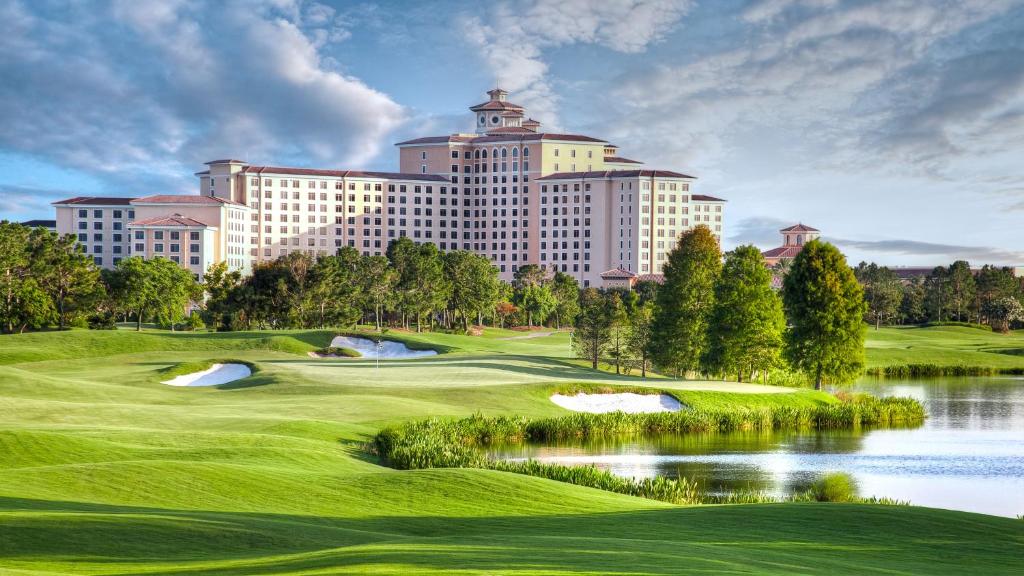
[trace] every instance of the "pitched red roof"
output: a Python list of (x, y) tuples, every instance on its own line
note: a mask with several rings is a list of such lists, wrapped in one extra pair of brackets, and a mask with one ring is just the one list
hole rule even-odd
[(127, 205), (135, 198), (123, 197), (103, 197), (92, 196), (88, 197), (75, 197), (51, 203), (54, 205), (84, 205), (97, 206), (120, 205)]
[(605, 163), (606, 162), (621, 163), (642, 164), (642, 162), (622, 157), (614, 156), (609, 156), (604, 158)]
[(621, 268), (611, 269), (600, 274), (600, 278), (611, 279), (628, 279), (636, 277), (636, 274)]
[(204, 163), (208, 165), (217, 164), (231, 163), (242, 164), (247, 164), (247, 162), (241, 160), (233, 159), (218, 159), (220, 160), (215, 160)]
[(412, 180), (438, 182), (449, 182), (448, 178), (438, 175), (411, 173), (364, 171), (352, 170), (329, 170), (305, 168), (262, 166), (248, 166), (239, 173), (248, 174), (302, 175), (307, 176), (319, 176), (343, 178), (374, 178), (398, 180)]
[(448, 143), (484, 143), (508, 141), (528, 141), (547, 140), (581, 142), (605, 143), (605, 140), (582, 135), (553, 133), (542, 133), (527, 131), (526, 133), (511, 135), (492, 134), (480, 136), (471, 136), (459, 134), (454, 134), (447, 136), (439, 136), (425, 137), (401, 142), (394, 144), (397, 146)]
[(694, 201), (723, 202), (726, 202), (726, 200), (719, 198), (711, 196), (705, 195), (700, 195), (694, 194), (696, 195), (691, 195), (691, 199)]
[(161, 216), (138, 220), (128, 223), (129, 227), (142, 226), (157, 226), (180, 227), (209, 227), (209, 225), (193, 218), (177, 215)]
[(644, 274), (637, 277), (637, 280), (642, 282), (645, 281), (652, 281), (660, 284), (664, 283), (664, 274)]
[(501, 101), (493, 99), (486, 102), (472, 106), (470, 110), (475, 112), (482, 111), (491, 111), (510, 110), (521, 111), (525, 109), (522, 106), (505, 101)]
[(534, 133), (534, 131), (526, 128), (513, 126), (507, 127), (500, 127), (488, 130), (486, 134), (523, 134)]
[(762, 256), (766, 258), (793, 258), (802, 251), (803, 246), (796, 246), (792, 245), (790, 246), (784, 246), (776, 248), (763, 252), (762, 251)]
[(132, 200), (131, 204), (183, 204), (196, 205), (200, 204), (213, 205), (218, 205), (227, 204), (244, 206), (245, 205), (231, 200), (218, 197), (201, 195), (153, 195)]
[(606, 170), (604, 171), (566, 172), (555, 173), (538, 178), (536, 180), (590, 179), (622, 178), (643, 177), (679, 178), (695, 179), (695, 177), (680, 173), (664, 170)]
[(814, 228), (802, 224), (798, 224), (785, 228), (781, 229), (780, 232), (821, 232)]

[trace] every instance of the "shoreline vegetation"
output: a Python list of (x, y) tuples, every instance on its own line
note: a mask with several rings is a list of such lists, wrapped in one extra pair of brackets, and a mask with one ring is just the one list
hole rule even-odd
[[(521, 416), (487, 417), (479, 414), (456, 420), (432, 418), (387, 427), (379, 431), (367, 448), (388, 466), (402, 470), (433, 468), (476, 468), (516, 473), (677, 504), (714, 504), (814, 500), (810, 492), (783, 499), (752, 491), (740, 491), (723, 495), (706, 493), (688, 478), (624, 478), (591, 466), (570, 466), (540, 462), (535, 460), (510, 461), (491, 458), (485, 451), (489, 445), (666, 433), (709, 433), (739, 431), (775, 430), (788, 428), (821, 429), (855, 428), (863, 426), (895, 426), (920, 424), (927, 417), (921, 403), (911, 398), (877, 398), (866, 394), (844, 395), (833, 402), (802, 406), (766, 404), (758, 407), (692, 408), (670, 390), (645, 389), (645, 393), (673, 394), (685, 408), (678, 412), (629, 413), (617, 412), (597, 414), (579, 412), (563, 416), (533, 419)], [(887, 499), (855, 499), (870, 503), (894, 504), (903, 503)]]

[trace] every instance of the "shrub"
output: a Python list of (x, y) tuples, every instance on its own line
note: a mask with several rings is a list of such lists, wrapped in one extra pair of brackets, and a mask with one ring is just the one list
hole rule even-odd
[(820, 502), (849, 502), (858, 501), (858, 486), (853, 477), (846, 473), (836, 472), (826, 474), (814, 482), (808, 492), (811, 499)]

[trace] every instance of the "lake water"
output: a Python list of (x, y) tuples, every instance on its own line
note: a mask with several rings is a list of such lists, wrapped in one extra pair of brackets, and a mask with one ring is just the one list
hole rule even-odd
[(529, 458), (566, 464), (592, 464), (626, 477), (685, 476), (696, 480), (713, 493), (746, 487), (781, 496), (801, 490), (825, 471), (846, 471), (857, 479), (862, 495), (908, 500), (915, 505), (971, 511), (1013, 517), (1024, 513), (1024, 377), (974, 377), (915, 380), (863, 380), (855, 388), (878, 395), (910, 396), (922, 400), (930, 416), (924, 425), (910, 429), (891, 429), (685, 435), (669, 435), (575, 443), (503, 447), (496, 450), (498, 457)]

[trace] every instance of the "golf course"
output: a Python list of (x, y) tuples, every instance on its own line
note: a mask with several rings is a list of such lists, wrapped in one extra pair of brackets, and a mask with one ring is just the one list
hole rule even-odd
[[(690, 573), (837, 574), (1019, 574), (1024, 553), (1024, 522), (1018, 519), (912, 506), (811, 502), (683, 506), (504, 471), (458, 468), (399, 470), (383, 465), (371, 450), (380, 429), (426, 418), (455, 419), (476, 415), (548, 418), (572, 414), (549, 399), (555, 391), (574, 385), (630, 390), (645, 386), (670, 392), (686, 407), (816, 406), (838, 401), (826, 392), (742, 383), (620, 376), (572, 358), (568, 331), (535, 334), (487, 328), (479, 336), (395, 331), (388, 336), (438, 355), (413, 359), (322, 358), (309, 355), (331, 344), (335, 331), (174, 332), (118, 330), (73, 330), (0, 336), (0, 574), (201, 575), (354, 574), (667, 574)], [(867, 344), (869, 366), (932, 363), (1024, 368), (1024, 335), (1002, 335), (966, 327), (871, 329)], [(212, 369), (215, 364), (247, 366), (251, 376), (216, 386), (164, 385), (176, 376)]]

